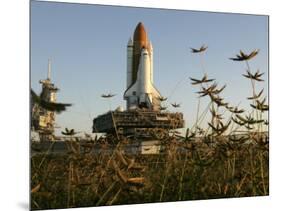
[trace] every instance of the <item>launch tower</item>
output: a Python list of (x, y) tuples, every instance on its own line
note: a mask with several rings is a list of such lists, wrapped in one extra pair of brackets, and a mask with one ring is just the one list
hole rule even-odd
[[(32, 128), (36, 131), (38, 131), (40, 138), (40, 140), (53, 140), (54, 138), (55, 113), (53, 111), (49, 111), (32, 102), (32, 120), (31, 125), (32, 123)], [(56, 94), (58, 90), (58, 89), (51, 81), (51, 63), (49, 59), (48, 64), (48, 72), (47, 79), (43, 80), (40, 80), (39, 83), (42, 84), (42, 90), (40, 96), (41, 99), (47, 102), (56, 102)]]

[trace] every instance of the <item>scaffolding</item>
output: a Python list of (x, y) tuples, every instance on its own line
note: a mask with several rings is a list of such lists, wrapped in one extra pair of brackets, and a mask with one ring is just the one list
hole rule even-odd
[[(32, 100), (31, 105), (32, 109), (31, 114), (31, 128), (39, 133), (40, 140), (54, 140), (54, 134), (55, 116), (55, 112), (53, 111), (49, 111), (43, 108), (34, 102)], [(48, 65), (48, 74), (47, 79), (38, 81), (42, 86), (42, 90), (40, 96), (41, 100), (43, 100), (47, 102), (56, 102), (56, 93), (57, 93), (59, 89), (51, 82), (50, 76), (51, 68), (51, 64), (49, 60)]]

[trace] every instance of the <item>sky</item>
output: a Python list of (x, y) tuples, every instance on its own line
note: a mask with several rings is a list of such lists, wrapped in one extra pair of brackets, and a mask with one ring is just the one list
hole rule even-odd
[[(249, 62), (253, 72), (259, 69), (264, 75), (265, 83), (258, 84), (257, 89), (265, 88), (265, 93), (268, 93), (268, 17), (259, 15), (232, 14), (159, 9), (109, 6), (31, 1), (31, 86), (38, 94), (42, 90), (38, 80), (47, 78), (48, 59), (51, 59), (52, 65), (51, 79), (60, 90), (57, 96), (57, 101), (74, 104), (66, 112), (56, 115), (57, 134), (66, 127), (91, 133), (92, 123), (93, 118), (119, 106), (126, 107), (126, 102), (122, 99), (126, 86), (126, 55), (128, 39), (133, 36), (134, 29), (139, 22), (143, 22), (149, 38), (153, 44), (154, 58), (154, 84), (163, 96), (168, 96), (167, 105), (174, 102), (181, 103), (181, 107), (176, 109), (168, 105), (169, 111), (183, 112), (187, 127), (191, 127), (195, 122), (198, 103), (197, 87), (191, 86), (189, 77), (202, 78), (204, 72), (211, 78), (215, 78), (220, 86), (226, 84), (227, 86), (221, 96), (229, 103), (250, 111), (249, 101), (245, 98), (251, 96), (251, 82), (242, 76), (246, 70), (246, 65), (242, 62), (235, 62), (228, 59), (238, 54), (240, 49), (247, 53), (259, 48), (259, 54)], [(203, 44), (209, 46), (203, 57), (190, 53), (190, 47), (198, 48)], [(99, 97), (109, 92), (117, 94), (111, 101)], [(204, 110), (207, 104), (207, 98), (200, 100), (200, 113)]]

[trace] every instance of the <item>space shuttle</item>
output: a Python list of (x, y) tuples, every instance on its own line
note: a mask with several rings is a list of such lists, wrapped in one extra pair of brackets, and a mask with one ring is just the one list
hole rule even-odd
[(151, 43), (149, 40), (145, 29), (143, 23), (139, 22), (134, 32), (133, 40), (130, 38), (127, 45), (127, 88), (124, 94), (124, 98), (127, 102), (127, 110), (130, 110), (140, 108), (145, 108), (154, 111), (158, 111), (160, 107), (160, 101), (159, 99), (161, 96), (160, 92), (154, 87), (153, 82), (153, 48)]

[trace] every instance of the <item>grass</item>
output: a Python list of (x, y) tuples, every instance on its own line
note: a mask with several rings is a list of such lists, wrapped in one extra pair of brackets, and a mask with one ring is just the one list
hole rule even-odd
[[(107, 154), (100, 154), (71, 152), (59, 155), (49, 154), (43, 158), (41, 154), (33, 155), (32, 160), (32, 203), (32, 209), (60, 208), (128, 204), (188, 200), (206, 199), (232, 197), (242, 197), (268, 195), (269, 191), (268, 158), (268, 144), (262, 140), (254, 139), (243, 144), (239, 141), (222, 138), (215, 145), (196, 140), (181, 142), (176, 138), (170, 137), (165, 145), (163, 152), (158, 155), (125, 155), (122, 151), (122, 145)], [(40, 167), (41, 159), (46, 160)]]

